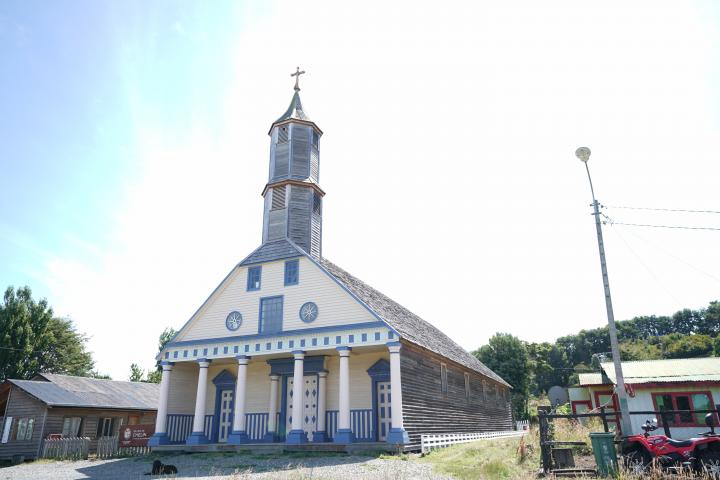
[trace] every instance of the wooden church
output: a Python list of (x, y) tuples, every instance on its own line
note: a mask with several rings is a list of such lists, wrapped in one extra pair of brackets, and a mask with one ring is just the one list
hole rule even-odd
[(322, 256), (322, 216), (324, 191), (319, 184), (321, 129), (305, 114), (299, 94), (297, 70), (294, 94), (287, 110), (271, 126), (269, 179), (263, 190), (264, 210), (261, 245), (234, 267), (159, 355), (163, 370), (155, 433), (149, 445), (242, 444), (260, 442), (304, 443), (309, 442), (384, 442), (407, 449), (418, 448), (421, 433), (479, 432), (512, 429), (509, 385), (440, 330)]

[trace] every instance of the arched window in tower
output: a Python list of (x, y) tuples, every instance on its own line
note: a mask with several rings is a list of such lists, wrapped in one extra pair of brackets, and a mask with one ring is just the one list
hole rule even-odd
[(312, 146), (316, 149), (318, 149), (319, 141), (319, 134), (315, 131), (313, 129), (312, 140)]

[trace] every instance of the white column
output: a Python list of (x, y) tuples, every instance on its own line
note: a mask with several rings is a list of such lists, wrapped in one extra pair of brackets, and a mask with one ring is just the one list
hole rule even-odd
[(307, 440), (307, 436), (303, 429), (303, 396), (304, 374), (304, 352), (300, 351), (294, 351), (294, 365), (293, 388), (292, 408), (291, 412), (292, 418), (291, 427), (291, 431), (287, 434), (286, 439), (287, 443), (305, 443)]
[(169, 362), (161, 362), (162, 370), (160, 386), (160, 394), (156, 419), (155, 433), (149, 441), (149, 445), (152, 446), (169, 443), (167, 436), (167, 417), (168, 409), (169, 391), (171, 372), (174, 364)]
[(326, 387), (328, 371), (320, 371), (318, 374), (318, 399), (316, 431), (313, 436), (313, 442), (323, 442), (327, 441), (325, 429), (326, 403)]
[(236, 382), (236, 388), (234, 400), (234, 409), (232, 430), (231, 435), (227, 438), (227, 443), (232, 444), (248, 443), (249, 439), (247, 435), (245, 421), (245, 408), (248, 364), (251, 358), (244, 356), (237, 356), (238, 366), (238, 372)]
[(274, 441), (277, 430), (278, 395), (279, 375), (270, 375), (270, 396), (268, 412), (268, 440)]
[(211, 360), (203, 359), (198, 360), (199, 369), (197, 389), (192, 434), (188, 439), (187, 443), (207, 443), (208, 439), (204, 434), (204, 423), (206, 408), (207, 380), (208, 376), (208, 368)]
[(388, 443), (405, 443), (409, 442), (407, 433), (404, 429), (403, 420), (401, 375), (400, 354), (401, 346), (400, 342), (392, 342), (387, 344), (390, 354), (390, 371), (391, 393), (391, 430), (387, 437)]
[(339, 411), (338, 416), (337, 431), (334, 438), (335, 442), (342, 443), (351, 443), (353, 440), (353, 435), (350, 426), (350, 393), (349, 388), (350, 384), (349, 379), (349, 358), (351, 350), (350, 347), (337, 347), (340, 358), (339, 367)]

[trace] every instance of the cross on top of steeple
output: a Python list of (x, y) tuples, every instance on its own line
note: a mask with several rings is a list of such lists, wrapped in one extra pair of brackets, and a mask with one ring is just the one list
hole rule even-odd
[(302, 72), (297, 66), (296, 68), (296, 72), (291, 74), (291, 77), (296, 77), (296, 79), (294, 88), (295, 92), (300, 91), (299, 82), (299, 76), (306, 73), (304, 70)]

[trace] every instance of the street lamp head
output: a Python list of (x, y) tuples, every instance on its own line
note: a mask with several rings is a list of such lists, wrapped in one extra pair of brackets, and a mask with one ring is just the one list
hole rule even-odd
[(579, 147), (575, 152), (576, 157), (582, 161), (586, 163), (587, 163), (591, 154), (591, 152), (589, 148), (585, 147)]

